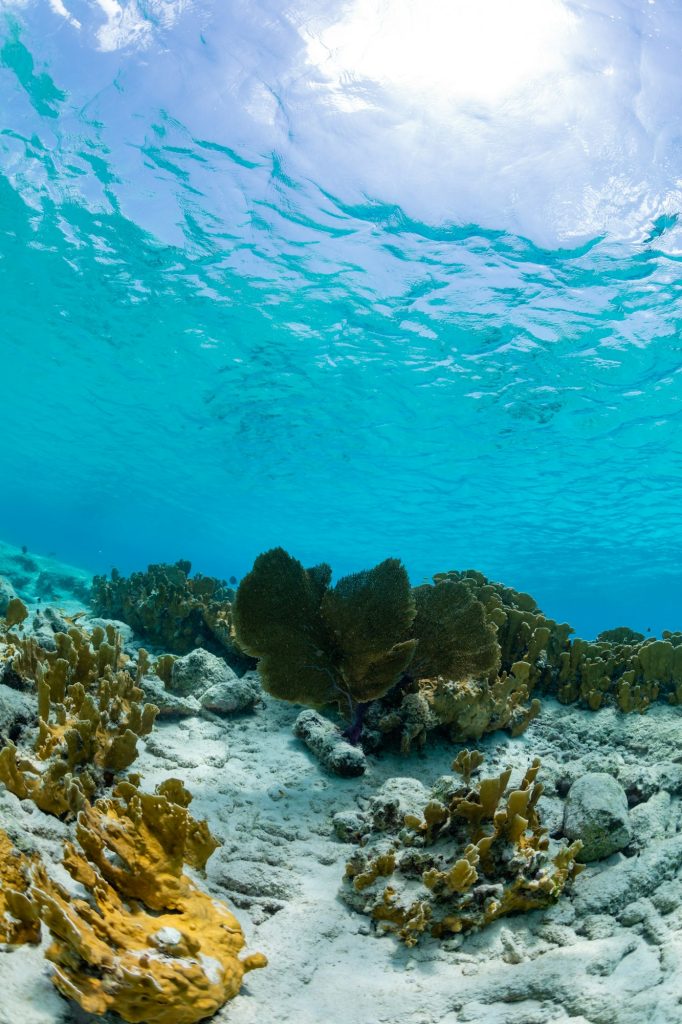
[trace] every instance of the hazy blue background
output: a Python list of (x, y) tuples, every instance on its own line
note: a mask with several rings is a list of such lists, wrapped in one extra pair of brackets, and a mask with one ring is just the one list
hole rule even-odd
[(1, 379), (0, 537), (90, 568), (132, 570), (152, 560), (188, 557), (204, 572), (241, 575), (259, 551), (279, 542), (307, 563), (328, 559), (338, 571), (356, 570), (393, 554), (403, 557), (415, 582), (437, 570), (472, 566), (536, 596), (548, 614), (573, 622), (585, 636), (614, 624), (681, 628), (682, 461), (681, 388), (682, 7), (662, 0), (301, 0), (136, 0), (0, 0), (0, 197)]

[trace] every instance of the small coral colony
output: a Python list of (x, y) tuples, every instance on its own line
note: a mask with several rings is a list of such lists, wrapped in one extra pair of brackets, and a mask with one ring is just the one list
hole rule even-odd
[[(187, 865), (200, 874), (217, 845), (206, 822), (195, 820), (188, 809), (192, 798), (179, 779), (167, 778), (150, 794), (133, 771), (139, 738), (151, 733), (159, 709), (144, 694), (174, 689), (176, 658), (200, 647), (222, 658), (240, 677), (257, 666), (262, 686), (272, 697), (306, 706), (295, 728), (328, 769), (352, 776), (365, 770), (367, 756), (389, 746), (406, 754), (439, 733), (460, 746), (449, 778), (440, 777), (420, 812), (361, 827), (340, 888), (348, 906), (371, 917), (377, 932), (390, 932), (411, 947), (426, 934), (438, 939), (484, 926), (503, 915), (540, 908), (556, 900), (580, 870), (580, 841), (551, 840), (539, 817), (539, 761), (533, 761), (518, 784), (510, 786), (510, 770), (486, 778), (482, 753), (465, 746), (498, 729), (517, 737), (540, 712), (540, 694), (595, 710), (606, 704), (642, 713), (652, 701), (682, 702), (682, 633), (653, 640), (624, 628), (603, 633), (593, 642), (570, 639), (571, 629), (544, 616), (530, 596), (490, 581), (475, 571), (439, 573), (432, 582), (411, 588), (404, 566), (395, 558), (332, 583), (329, 565), (308, 569), (280, 548), (261, 554), (236, 591), (221, 581), (190, 573), (189, 563), (150, 566), (148, 572), (95, 578), (90, 606), (105, 625), (81, 625), (82, 615), (66, 619), (49, 640), (28, 629), (28, 610), (18, 597), (9, 599), (0, 633), (1, 682), (35, 694), (36, 724), (27, 723), (0, 749), (0, 779), (11, 793), (74, 825), (62, 864), (80, 887), (76, 898), (35, 855), (26, 855), (0, 830), (0, 941), (11, 946), (39, 942), (43, 923), (52, 937), (46, 952), (56, 989), (93, 1014), (113, 1011), (126, 1021), (189, 1024), (209, 1016), (239, 991), (245, 973), (268, 962), (262, 952), (240, 957), (245, 937), (232, 913), (184, 872)], [(126, 622), (156, 654), (124, 644), (108, 619)]]

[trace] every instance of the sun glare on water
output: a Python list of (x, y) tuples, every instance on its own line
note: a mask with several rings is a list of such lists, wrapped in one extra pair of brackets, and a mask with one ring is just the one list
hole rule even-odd
[(356, 0), (343, 18), (316, 36), (308, 35), (308, 59), (339, 87), (354, 81), (372, 81), (389, 90), (405, 92), (434, 102), (495, 104), (531, 86), (534, 82), (565, 67), (569, 38), (575, 31), (577, 18), (558, 0)]

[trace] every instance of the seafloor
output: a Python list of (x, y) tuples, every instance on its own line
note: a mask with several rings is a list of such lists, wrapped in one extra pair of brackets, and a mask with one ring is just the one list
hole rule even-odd
[[(561, 821), (567, 784), (588, 771), (610, 772), (628, 792), (633, 840), (625, 850), (587, 868), (554, 907), (501, 920), (478, 933), (441, 942), (426, 938), (413, 950), (373, 933), (367, 919), (351, 910), (339, 897), (339, 885), (352, 847), (338, 839), (331, 822), (335, 812), (364, 806), (377, 787), (391, 777), (412, 777), (428, 785), (449, 769), (456, 749), (442, 741), (431, 742), (424, 753), (372, 756), (367, 774), (354, 780), (330, 776), (292, 734), (291, 727), (300, 709), (265, 696), (253, 713), (219, 719), (214, 716), (158, 721), (135, 764), (147, 788), (169, 775), (180, 777), (194, 795), (193, 814), (206, 818), (223, 845), (210, 859), (205, 887), (230, 905), (245, 930), (248, 949), (266, 952), (270, 966), (249, 974), (239, 995), (213, 1018), (233, 1024), (318, 1024), (322, 1021), (338, 1024), (561, 1024), (678, 1024), (682, 1019), (682, 752), (679, 708), (654, 706), (645, 715), (582, 711), (544, 699), (541, 714), (518, 739), (492, 734), (476, 744), (487, 756), (486, 770), (507, 765), (523, 771), (535, 755), (542, 759), (542, 811), (549, 828)], [(41, 949), (27, 946), (0, 954), (0, 1024), (64, 1024), (97, 1020), (63, 999), (53, 988)], [(85, 575), (48, 559), (36, 559), (0, 546), (0, 575), (8, 576), (35, 609), (50, 603), (72, 610), (83, 605)], [(0, 826), (24, 833), (26, 847), (36, 849), (59, 879), (67, 879), (61, 867), (62, 843), (71, 828), (0, 788)], [(0, 684), (0, 731), (32, 698)]]

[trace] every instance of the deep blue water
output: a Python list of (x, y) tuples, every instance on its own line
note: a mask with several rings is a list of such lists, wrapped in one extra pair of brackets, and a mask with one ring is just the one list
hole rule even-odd
[(443, 0), (366, 0), (291, 4), (169, 0), (36, 0), (0, 6), (0, 246), (2, 418), (0, 537), (99, 571), (188, 556), (204, 572), (240, 576), (260, 550), (281, 543), (307, 564), (326, 559), (339, 572), (362, 568), (392, 554), (402, 557), (415, 581), (442, 569), (473, 567), (536, 596), (547, 613), (574, 624), (584, 636), (620, 623), (654, 630), (681, 627), (682, 459), (681, 353), (682, 12), (676, 3), (520, 1), (501, 9), (498, 0), (462, 1), (459, 14)]

